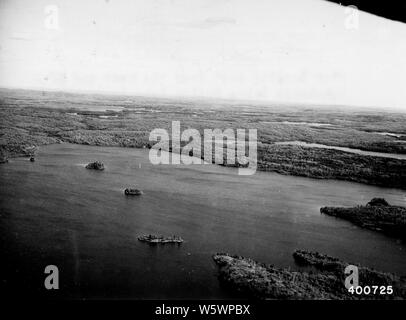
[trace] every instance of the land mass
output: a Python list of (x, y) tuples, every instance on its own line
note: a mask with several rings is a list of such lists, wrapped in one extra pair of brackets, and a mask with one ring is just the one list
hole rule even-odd
[(177, 236), (172, 236), (166, 237), (158, 235), (154, 235), (148, 234), (150, 235), (143, 235), (138, 237), (138, 240), (142, 242), (148, 242), (146, 243), (156, 244), (161, 243), (159, 244), (175, 243), (179, 244), (183, 243), (184, 240), (181, 237)]
[(405, 207), (389, 205), (384, 199), (378, 199), (374, 198), (366, 205), (349, 208), (341, 207), (321, 207), (320, 212), (324, 214), (340, 218), (345, 219), (361, 227), (377, 231), (379, 231), (392, 236), (406, 239), (406, 209)]
[(246, 297), (261, 299), (341, 299), (403, 299), (406, 295), (406, 280), (395, 275), (359, 266), (359, 286), (392, 286), (394, 294), (384, 295), (378, 291), (373, 294), (363, 294), (350, 293), (344, 284), (346, 275), (343, 271), (348, 264), (336, 258), (315, 252), (298, 250), (293, 253), (294, 260), (300, 265), (314, 268), (308, 272), (279, 268), (254, 261), (248, 258), (221, 253), (216, 254), (212, 257), (220, 269), (219, 279), (231, 288)]
[(258, 130), (258, 170), (323, 179), (338, 179), (388, 187), (406, 189), (406, 160), (358, 154), (331, 149), (312, 148), (294, 145), (279, 145), (274, 143), (288, 141), (301, 141), (385, 153), (406, 154), (406, 115), (371, 111), (354, 111), (347, 109), (259, 105), (227, 102), (157, 99), (141, 97), (88, 95), (20, 90), (16, 91), (0, 89), (0, 159), (5, 159), (17, 156), (30, 156), (32, 147), (55, 143), (70, 143), (100, 146), (109, 146), (150, 148), (154, 143), (149, 140), (149, 133), (157, 127), (170, 131), (172, 121), (180, 121), (182, 128), (194, 128), (202, 134), (205, 128), (220, 129), (254, 128)]
[(104, 164), (99, 161), (94, 161), (96, 162), (92, 162), (86, 165), (86, 169), (100, 170), (104, 170)]

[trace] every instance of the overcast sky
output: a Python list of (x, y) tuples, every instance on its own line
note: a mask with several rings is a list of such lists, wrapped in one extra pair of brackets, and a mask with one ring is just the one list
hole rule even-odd
[[(321, 0), (100, 0), (81, 1), (0, 0), (0, 86), (13, 87), (122, 92), (146, 95), (197, 96), (326, 104), (338, 104), (406, 108), (406, 24), (392, 21), (360, 11), (358, 28), (354, 28), (354, 16), (339, 5)], [(56, 5), (58, 20), (52, 8), (46, 11), (48, 5)]]

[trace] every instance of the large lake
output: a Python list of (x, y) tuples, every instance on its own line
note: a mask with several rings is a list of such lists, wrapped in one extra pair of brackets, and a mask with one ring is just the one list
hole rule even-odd
[[(406, 206), (405, 191), (332, 180), (319, 180), (261, 172), (251, 176), (238, 176), (237, 170), (214, 165), (175, 166), (169, 165), (153, 166), (148, 159), (148, 150), (60, 144), (42, 147), (34, 163), (25, 158), (14, 159), (0, 166), (0, 221), (2, 264), (2, 281), (10, 286), (20, 285), (20, 289), (43, 294), (44, 267), (51, 264), (59, 267), (61, 289), (57, 292), (46, 293), (57, 297), (106, 298), (233, 298), (233, 294), (219, 284), (217, 277), (217, 267), (210, 256), (217, 252), (227, 252), (245, 256), (278, 266), (296, 268), (292, 256), (294, 249), (314, 250), (381, 270), (406, 275), (406, 243), (378, 233), (359, 228), (348, 222), (320, 214), (319, 209), (323, 206), (352, 206), (365, 203), (374, 197), (384, 197), (391, 204)], [(136, 240), (140, 234), (181, 235), (186, 241), (181, 245), (151, 246)], [(84, 169), (84, 164), (95, 160), (103, 161), (107, 169), (101, 172)], [(124, 197), (123, 188), (136, 186), (146, 193), (140, 197)]]

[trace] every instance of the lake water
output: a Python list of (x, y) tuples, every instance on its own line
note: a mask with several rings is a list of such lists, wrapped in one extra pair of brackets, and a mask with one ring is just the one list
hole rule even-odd
[(406, 159), (406, 154), (399, 154), (379, 152), (367, 151), (362, 150), (353, 148), (335, 146), (331, 146), (322, 144), (314, 143), (309, 143), (301, 141), (285, 141), (283, 142), (277, 142), (274, 144), (283, 145), (294, 145), (312, 148), (316, 148), (331, 149), (357, 154), (370, 156), (390, 158), (397, 159)]
[(389, 136), (399, 138), (404, 134), (395, 133), (387, 132), (371, 132), (369, 133), (374, 133), (376, 134)]
[(281, 124), (300, 125), (305, 125), (313, 127), (318, 127), (333, 126), (333, 124), (329, 123), (325, 123), (307, 122), (303, 122), (285, 121), (261, 121), (262, 123), (273, 124)]
[[(9, 163), (0, 166), (0, 221), (2, 264), (2, 283), (22, 294), (28, 292), (51, 297), (92, 298), (234, 298), (233, 294), (218, 283), (218, 270), (211, 257), (215, 252), (226, 252), (245, 256), (278, 266), (296, 268), (292, 256), (294, 249), (315, 250), (381, 270), (406, 275), (406, 243), (378, 233), (359, 228), (348, 222), (320, 214), (319, 209), (323, 206), (352, 206), (365, 203), (374, 197), (384, 197), (391, 204), (406, 206), (405, 191), (332, 180), (319, 180), (261, 172), (251, 176), (237, 176), (237, 170), (209, 164), (186, 166), (161, 165), (153, 166), (148, 159), (148, 150), (62, 144), (41, 147), (34, 163), (25, 158), (11, 159)], [(181, 245), (151, 246), (136, 240), (140, 234), (180, 235), (186, 241)], [(60, 290), (46, 293), (43, 287), (45, 265), (57, 265), (60, 272)], [(84, 164), (95, 160), (103, 161), (107, 169), (101, 172), (84, 169)], [(127, 187), (137, 187), (145, 191), (142, 197), (125, 197), (122, 190)]]

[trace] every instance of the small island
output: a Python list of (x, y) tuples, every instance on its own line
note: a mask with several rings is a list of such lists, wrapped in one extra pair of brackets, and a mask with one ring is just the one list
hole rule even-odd
[(103, 163), (99, 161), (94, 161), (96, 162), (92, 162), (87, 165), (86, 164), (86, 169), (100, 170), (104, 170), (104, 165)]
[(404, 207), (390, 205), (385, 199), (379, 198), (374, 198), (365, 205), (348, 208), (342, 207), (322, 207), (319, 211), (323, 214), (345, 219), (361, 227), (376, 231), (379, 231), (395, 237), (406, 238), (406, 208)]
[(128, 196), (129, 195), (134, 195), (138, 196), (143, 194), (143, 191), (138, 189), (132, 188), (127, 188), (124, 190), (124, 194)]
[(177, 236), (166, 237), (154, 235), (148, 234), (150, 235), (143, 235), (139, 237), (138, 238), (139, 241), (154, 244), (162, 243), (160, 244), (175, 243), (180, 244), (184, 241), (181, 237)]

